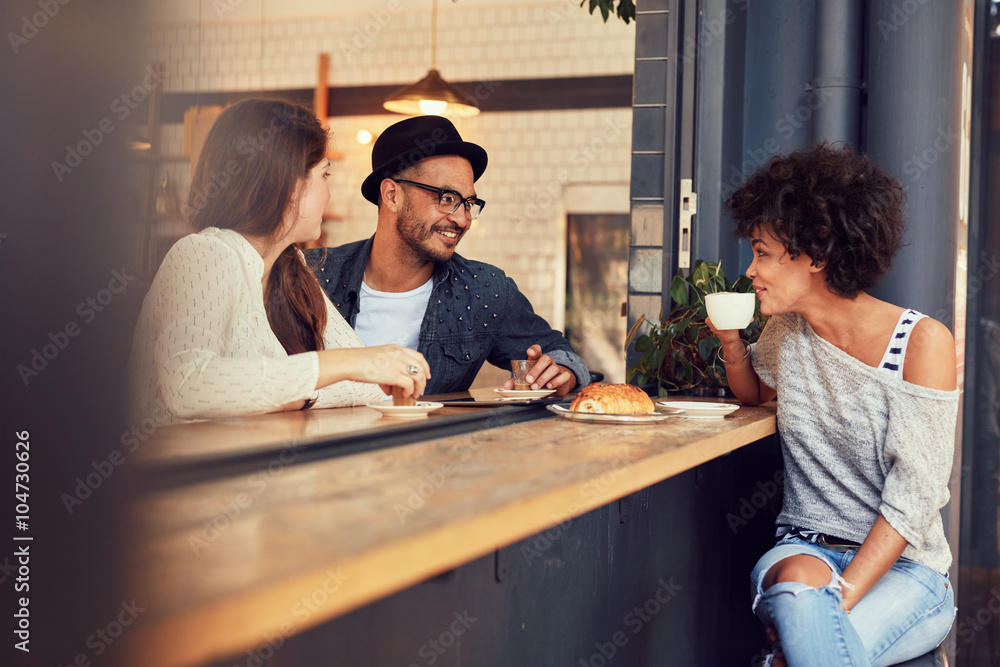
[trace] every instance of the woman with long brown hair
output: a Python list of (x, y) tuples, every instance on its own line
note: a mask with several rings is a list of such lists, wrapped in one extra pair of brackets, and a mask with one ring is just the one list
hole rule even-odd
[(209, 133), (191, 183), (186, 213), (196, 233), (183, 238), (169, 250), (144, 301), (133, 342), (134, 408), (138, 418), (166, 409), (170, 420), (235, 416), (314, 407), (336, 407), (380, 401), (390, 386), (402, 387), (406, 395), (420, 396), (430, 372), (424, 357), (416, 351), (393, 345), (365, 348), (325, 295), (296, 245), (319, 238), (323, 211), (330, 197), (326, 182), (330, 164), (326, 156), (328, 136), (310, 109), (283, 101), (248, 99), (224, 110)]

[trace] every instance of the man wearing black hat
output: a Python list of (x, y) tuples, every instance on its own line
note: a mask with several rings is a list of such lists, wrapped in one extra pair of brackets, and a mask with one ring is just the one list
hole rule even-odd
[(372, 171), (360, 187), (364, 198), (378, 206), (378, 222), (374, 237), (339, 247), (306, 251), (311, 267), (335, 306), (368, 346), (392, 342), (419, 350), (428, 361), (432, 375), (424, 391), (429, 394), (468, 390), (485, 360), (508, 371), (511, 359), (536, 359), (531, 378), (533, 388), (553, 388), (559, 396), (590, 383), (589, 371), (565, 338), (541, 319), (505, 272), (494, 266), (466, 259), (455, 253), (455, 247), (486, 204), (476, 196), (474, 184), (487, 167), (487, 154), (479, 145), (463, 141), (452, 122), (437, 116), (419, 116), (396, 123), (385, 130), (373, 146)]

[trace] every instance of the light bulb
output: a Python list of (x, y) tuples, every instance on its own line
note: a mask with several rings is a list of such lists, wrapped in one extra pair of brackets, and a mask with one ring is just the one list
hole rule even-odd
[(365, 145), (368, 144), (373, 140), (373, 136), (367, 129), (362, 129), (357, 132), (356, 139), (357, 143)]
[(423, 113), (430, 115), (440, 115), (447, 109), (448, 105), (447, 101), (437, 100), (430, 100), (422, 99), (417, 103)]

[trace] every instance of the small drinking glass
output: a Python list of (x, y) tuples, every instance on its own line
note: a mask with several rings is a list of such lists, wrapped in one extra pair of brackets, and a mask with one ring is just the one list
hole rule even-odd
[(531, 384), (527, 381), (526, 376), (534, 365), (535, 360), (512, 360), (511, 364), (514, 381), (514, 390), (522, 391), (531, 389)]

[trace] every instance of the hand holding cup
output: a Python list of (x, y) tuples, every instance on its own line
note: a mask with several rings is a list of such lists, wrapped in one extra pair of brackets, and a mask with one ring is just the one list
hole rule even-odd
[(756, 296), (753, 292), (720, 292), (705, 295), (706, 309), (713, 328), (717, 330), (738, 330), (746, 328), (752, 322), (754, 315)]
[(535, 364), (535, 360), (528, 359), (526, 360), (511, 360), (512, 375), (513, 377), (515, 390), (530, 390), (532, 383), (528, 381), (527, 376)]

